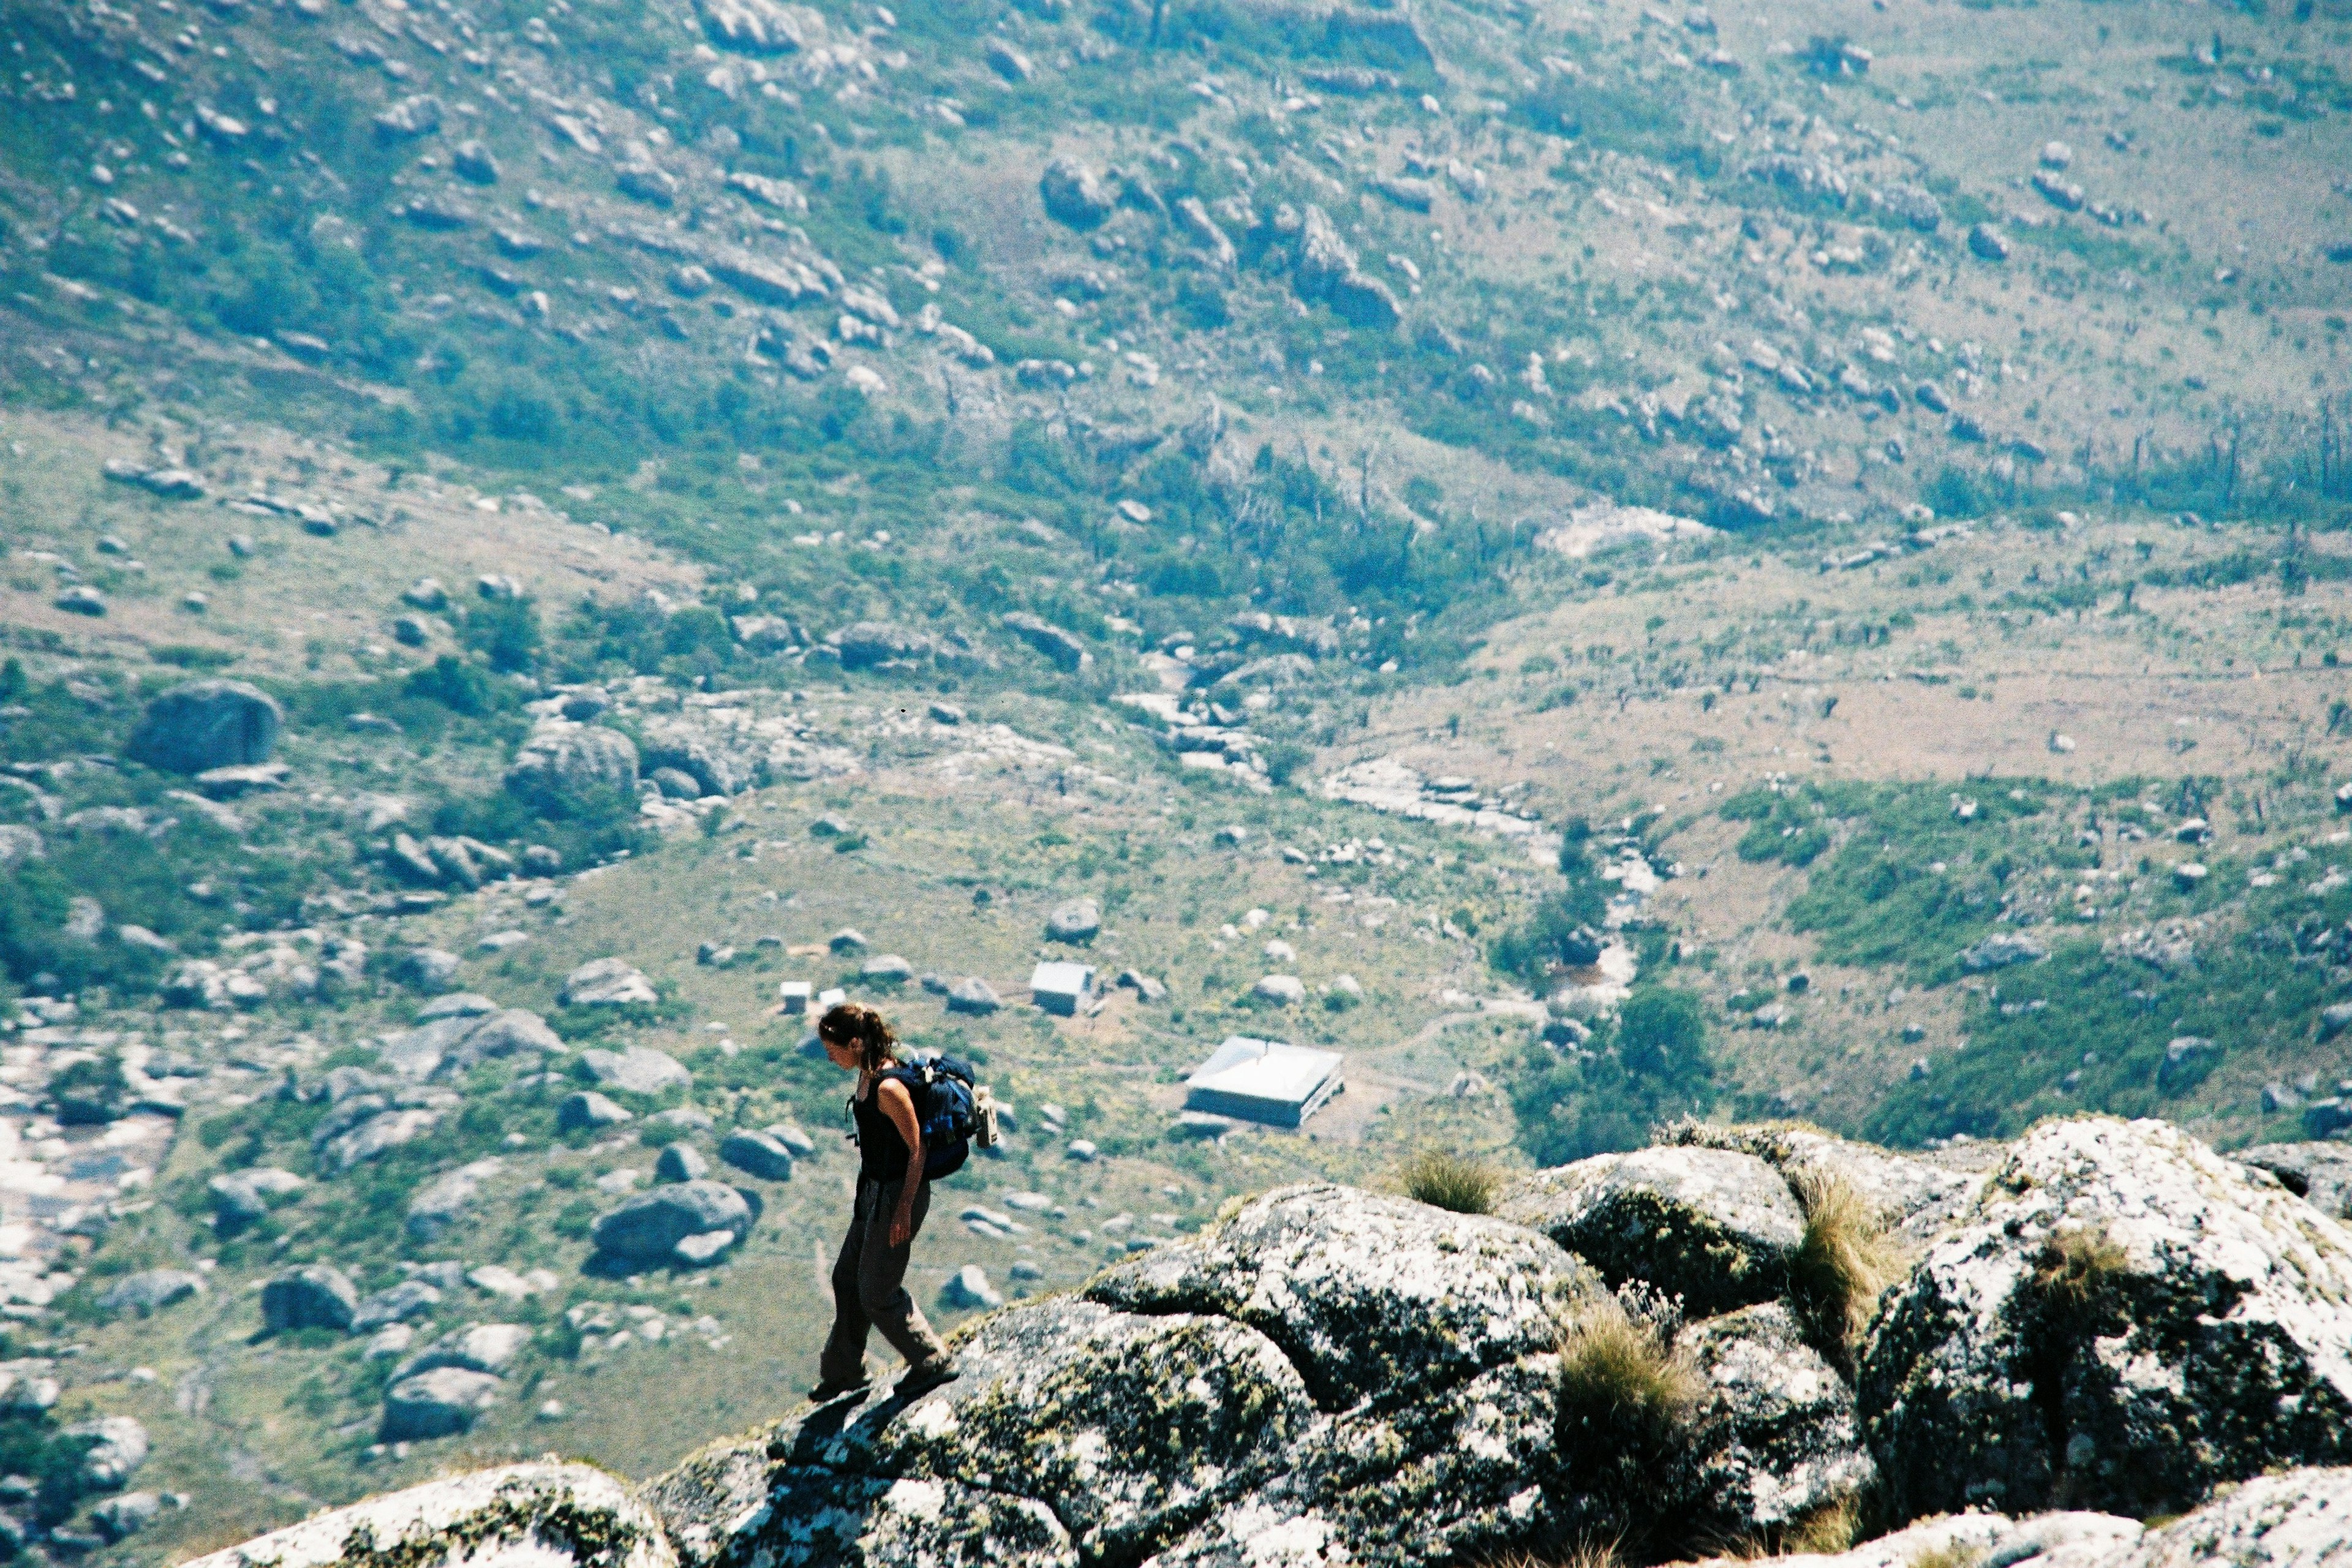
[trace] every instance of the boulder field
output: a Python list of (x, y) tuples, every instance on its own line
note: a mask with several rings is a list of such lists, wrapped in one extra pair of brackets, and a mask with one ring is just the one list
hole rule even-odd
[(1676, 1124), (1651, 1149), (1517, 1179), (1486, 1215), (1316, 1182), (1240, 1202), (1206, 1231), (1109, 1268), (1076, 1292), (992, 1310), (958, 1331), (961, 1379), (906, 1402), (883, 1384), (711, 1446), (641, 1487), (552, 1460), (435, 1483), (322, 1516), (203, 1561), (203, 1568), (334, 1561), (357, 1535), (414, 1568), (495, 1561), (597, 1568), (779, 1568), (826, 1564), (1320, 1568), (1559, 1559), (1601, 1545), (1633, 1562), (1779, 1552), (1812, 1568), (2035, 1563), (2059, 1568), (2352, 1562), (2352, 1233), (2266, 1170), (2218, 1154), (2168, 1123), (2086, 1117), (2042, 1124), (2017, 1142), (1908, 1157), (1797, 1128)]

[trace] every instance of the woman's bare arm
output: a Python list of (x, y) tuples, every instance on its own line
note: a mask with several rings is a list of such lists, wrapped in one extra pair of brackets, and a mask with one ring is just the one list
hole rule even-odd
[(894, 1247), (908, 1245), (914, 1231), (913, 1210), (915, 1196), (924, 1178), (924, 1152), (922, 1131), (910, 1093), (903, 1083), (894, 1079), (884, 1079), (876, 1088), (878, 1106), (898, 1133), (908, 1151), (908, 1167), (900, 1185), (899, 1200), (889, 1235), (889, 1245)]

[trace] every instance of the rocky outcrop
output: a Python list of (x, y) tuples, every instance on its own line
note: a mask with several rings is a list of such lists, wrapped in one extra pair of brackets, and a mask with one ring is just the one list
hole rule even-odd
[(1334, 222), (1321, 207), (1310, 205), (1305, 210), (1298, 239), (1294, 281), (1297, 292), (1304, 299), (1327, 302), (1338, 316), (1356, 326), (1384, 330), (1394, 326), (1402, 317), (1398, 301), (1386, 284), (1361, 273), (1354, 250), (1346, 244)]
[(255, 687), (241, 681), (208, 679), (180, 686), (155, 698), (147, 707), (127, 746), (132, 758), (163, 772), (192, 774), (224, 767), (249, 766), (268, 761), (283, 725), (283, 713), (276, 700)]
[(1541, 1528), (1553, 1419), (1555, 1315), (1601, 1291), (1596, 1277), (1542, 1237), (1507, 1223), (1314, 1184), (1267, 1194), (1202, 1240), (1162, 1248), (1098, 1279), (1086, 1296), (1018, 1305), (981, 1321), (958, 1348), (963, 1377), (908, 1406), (878, 1391), (862, 1402), (835, 1404), (696, 1458), (649, 1492), (688, 1562), (1258, 1562), (1441, 1559), (1507, 1547)]
[[(2087, 1118), (2041, 1126), (1983, 1172), (1874, 1151), (1799, 1128), (1672, 1128), (1663, 1147), (1538, 1173), (1509, 1195), (1507, 1215), (1464, 1215), (1318, 1182), (1265, 1193), (1200, 1233), (1147, 1248), (1072, 1293), (1000, 1306), (980, 1268), (965, 1268), (946, 1296), (982, 1311), (954, 1336), (961, 1378), (908, 1399), (879, 1384), (707, 1449), (643, 1489), (639, 1568), (772, 1568), (820, 1563), (1292, 1568), (1478, 1563), (1610, 1539), (1627, 1561), (1660, 1561), (1720, 1543), (1839, 1539), (1855, 1520), (1892, 1532), (1804, 1568), (1915, 1568), (1931, 1563), (2116, 1568), (2332, 1561), (2352, 1550), (2352, 1468), (2283, 1468), (2333, 1455), (2346, 1427), (2352, 1247), (2345, 1230), (2270, 1177), (2158, 1124)], [(1869, 1329), (1858, 1379), (1783, 1282), (1818, 1182), (1836, 1179), (1925, 1246)], [(740, 1242), (759, 1211), (755, 1193), (694, 1178), (623, 1201), (594, 1226), (599, 1251), (621, 1268), (707, 1262)], [(445, 1334), (399, 1369), (385, 1395), (386, 1441), (459, 1433), (496, 1400), (523, 1330), (494, 1323)], [(541, 1529), (531, 1549), (565, 1568), (619, 1567)], [(2033, 1510), (2055, 1500), (2118, 1510), (2006, 1517), (1983, 1504)], [(370, 1300), (368, 1322), (425, 1313), (432, 1302)], [(364, 1506), (419, 1507), (440, 1484)], [(2151, 1531), (2130, 1517), (2195, 1510)]]
[(396, 1561), (412, 1568), (457, 1568), (460, 1563), (568, 1563), (585, 1568), (672, 1568), (677, 1560), (657, 1521), (623, 1481), (589, 1465), (539, 1463), (505, 1466), (435, 1482), (310, 1516), (302, 1522), (196, 1560), (188, 1568), (246, 1568), (267, 1563), (277, 1568), (322, 1568), (352, 1562)]
[(1887, 1304), (1864, 1355), (1860, 1392), (1889, 1506), (1898, 1518), (1975, 1505), (2018, 1511), (2062, 1498), (2140, 1515), (2190, 1507), (2215, 1485), (2283, 1464), (2336, 1461), (2352, 1450), (2352, 1233), (2285, 1191), (2164, 1123), (2090, 1117), (2043, 1125), (2016, 1144), (1969, 1217), (1933, 1247)]

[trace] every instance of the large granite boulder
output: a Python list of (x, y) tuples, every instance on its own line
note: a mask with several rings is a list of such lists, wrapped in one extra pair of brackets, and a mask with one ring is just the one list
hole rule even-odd
[(267, 1563), (277, 1568), (326, 1568), (355, 1561), (395, 1561), (413, 1568), (672, 1568), (677, 1560), (657, 1520), (619, 1479), (586, 1464), (541, 1462), (491, 1468), (317, 1513), (297, 1524), (193, 1561), (186, 1568), (247, 1568)]
[(1787, 1182), (1771, 1165), (1751, 1154), (1701, 1147), (1667, 1147), (1602, 1155), (1532, 1175), (1505, 1195), (1497, 1212), (1532, 1228), (1593, 1264), (1613, 1285), (1637, 1279), (1684, 1300), (1688, 1313), (1698, 1316), (1774, 1299), (1788, 1289), (1790, 1264), (1804, 1237), (1805, 1214)]
[(1726, 1539), (1788, 1529), (1825, 1511), (1861, 1501), (1874, 1477), (1874, 1466), (1864, 1449), (1853, 1390), (1806, 1338), (1798, 1317), (1782, 1302), (1744, 1308), (1694, 1325), (1683, 1332), (1676, 1347), (1691, 1357), (1705, 1393), (1693, 1426), (1696, 1485), (1682, 1517), (1696, 1534)]
[(636, 748), (627, 736), (604, 727), (551, 721), (533, 731), (503, 776), (507, 791), (544, 810), (562, 810), (600, 792), (627, 794), (635, 790), (640, 764)]
[(343, 1332), (351, 1328), (358, 1301), (357, 1290), (345, 1274), (331, 1267), (312, 1264), (285, 1269), (267, 1281), (261, 1292), (261, 1306), (266, 1331), (274, 1333), (310, 1328), (323, 1328)]
[(2214, 1486), (2282, 1465), (2352, 1458), (2352, 1232), (2263, 1176), (2219, 1155), (2168, 1123), (2086, 1117), (2042, 1125), (2015, 1144), (1972, 1214), (1935, 1246), (1889, 1300), (1864, 1352), (1859, 1393), (1888, 1509), (1897, 1518), (1971, 1506), (2025, 1510), (2062, 1499), (2143, 1516), (2190, 1508)]
[(148, 704), (127, 745), (131, 757), (164, 772), (191, 774), (216, 768), (256, 764), (268, 761), (283, 725), (283, 711), (274, 699), (246, 682), (209, 679), (185, 684), (161, 694)]
[(627, 1199), (595, 1221), (591, 1236), (597, 1251), (625, 1263), (646, 1265), (669, 1261), (681, 1242), (724, 1231), (739, 1241), (749, 1232), (754, 1217), (751, 1205), (738, 1190), (712, 1180), (694, 1180), (667, 1184)]
[(427, 1440), (469, 1431), (477, 1416), (496, 1403), (500, 1379), (494, 1374), (463, 1367), (443, 1365), (399, 1379), (386, 1387), (379, 1439), (388, 1443)]

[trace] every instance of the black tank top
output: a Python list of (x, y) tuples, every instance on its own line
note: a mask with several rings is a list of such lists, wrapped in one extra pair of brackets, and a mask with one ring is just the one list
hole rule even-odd
[(860, 1152), (859, 1179), (889, 1184), (901, 1182), (908, 1167), (908, 1151), (901, 1133), (877, 1104), (881, 1081), (878, 1078), (863, 1098), (852, 1098), (851, 1110)]

